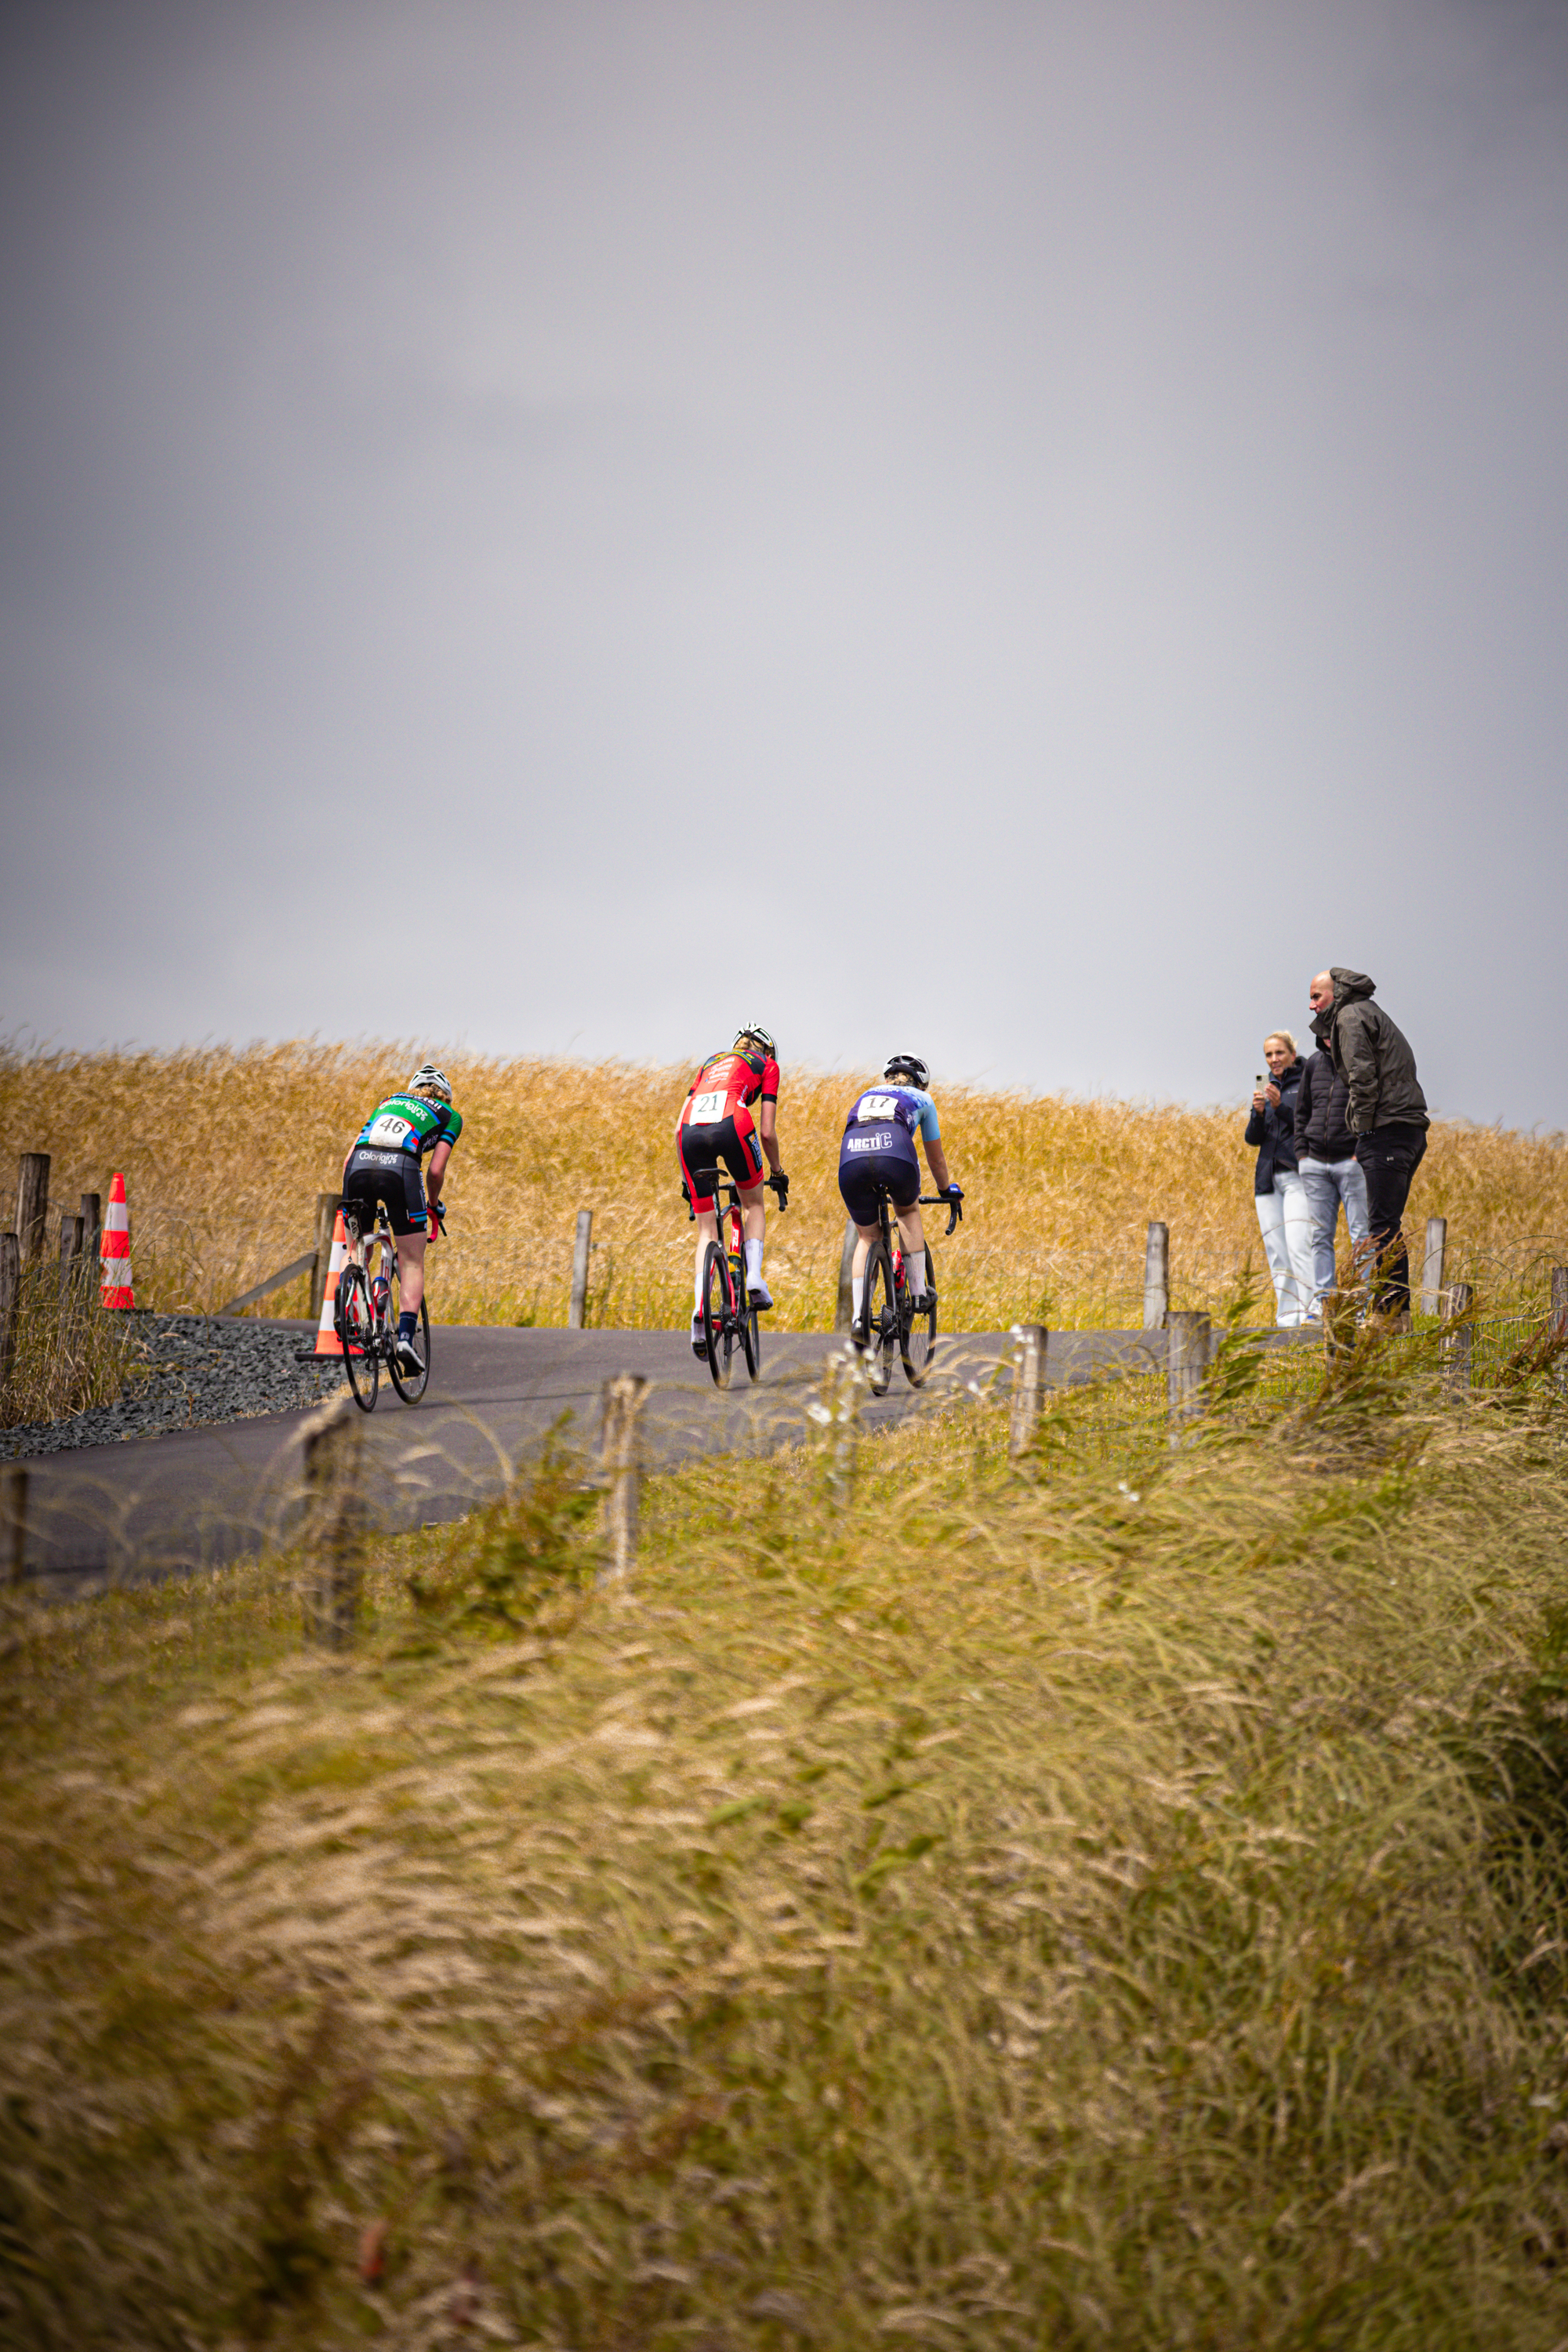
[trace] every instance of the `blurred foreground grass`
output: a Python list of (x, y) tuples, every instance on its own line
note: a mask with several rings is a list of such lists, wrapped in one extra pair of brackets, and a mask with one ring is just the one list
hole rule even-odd
[(1178, 1454), (1109, 1386), (1058, 1399), (1024, 1469), (1006, 1466), (1001, 1410), (983, 1402), (862, 1447), (853, 1507), (836, 1510), (813, 1450), (763, 1465), (721, 1461), (649, 1485), (642, 1565), (627, 1589), (594, 1588), (595, 1538), (568, 1458), (542, 1465), (490, 1513), (376, 1551), (360, 1646), (331, 1662), (303, 1650), (289, 1562), (47, 1612), (13, 1603), (0, 1680), (5, 1951), (0, 1990), (0, 2336), (36, 2347), (499, 2343), (555, 2347), (1555, 2347), (1568, 2333), (1568, 1629), (1563, 1406), (1550, 1372), (1457, 1410), (1439, 1402), (1429, 1347), (1367, 1350), (1331, 1391), (1304, 1355), (1261, 1390), (1227, 1357), (1200, 1442)]
[[(315, 1193), (338, 1184), (345, 1148), (365, 1115), (425, 1055), (424, 1045), (347, 1046), (301, 1043), (154, 1055), (0, 1055), (0, 1223), (7, 1222), (17, 1151), (50, 1151), (53, 1196), (69, 1204), (120, 1169), (129, 1181), (139, 1302), (163, 1308), (215, 1309), (311, 1245)], [(1261, 1265), (1243, 1111), (1039, 1097), (946, 1086), (935, 1080), (949, 1160), (967, 1192), (965, 1223), (937, 1255), (946, 1329), (995, 1329), (1030, 1319), (1058, 1328), (1140, 1324), (1145, 1227), (1155, 1217), (1172, 1225), (1174, 1307), (1215, 1308), (1245, 1260)], [(450, 1236), (432, 1253), (432, 1313), (447, 1320), (563, 1324), (576, 1211), (595, 1211), (589, 1321), (626, 1327), (679, 1328), (689, 1311), (693, 1236), (679, 1193), (672, 1133), (691, 1071), (446, 1056), (466, 1124), (449, 1176)], [(1550, 1258), (1568, 1256), (1568, 1156), (1558, 1140), (1439, 1122), (1410, 1201), (1409, 1230), (1435, 1213), (1451, 1220), (1450, 1278), (1475, 1282), (1489, 1309), (1538, 1300)], [(777, 1329), (831, 1328), (844, 1222), (836, 1173), (843, 1115), (868, 1073), (826, 1076), (790, 1068), (786, 1057), (779, 1135), (793, 1189), (787, 1215), (769, 1212), (769, 1264)], [(305, 1278), (260, 1311), (304, 1314)]]

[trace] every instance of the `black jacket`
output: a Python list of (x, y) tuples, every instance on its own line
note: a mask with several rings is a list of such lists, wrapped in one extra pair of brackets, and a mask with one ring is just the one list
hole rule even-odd
[(1270, 1193), (1276, 1173), (1296, 1171), (1295, 1117), (1297, 1096), (1305, 1066), (1299, 1055), (1273, 1082), (1280, 1091), (1279, 1106), (1267, 1105), (1262, 1112), (1251, 1111), (1245, 1133), (1245, 1142), (1258, 1149), (1255, 1172), (1255, 1194)]
[(1355, 1137), (1391, 1123), (1414, 1124), (1424, 1129), (1429, 1124), (1425, 1097), (1417, 1079), (1415, 1060), (1409, 1044), (1380, 1005), (1372, 1003), (1375, 983), (1364, 974), (1336, 967), (1331, 969), (1334, 997), (1325, 1032), (1320, 1032), (1348, 1087), (1348, 1124)]
[(1298, 1162), (1306, 1158), (1327, 1162), (1348, 1160), (1353, 1156), (1354, 1140), (1348, 1125), (1348, 1087), (1345, 1079), (1340, 1076), (1326, 1047), (1320, 1045), (1306, 1061), (1296, 1101), (1294, 1139)]

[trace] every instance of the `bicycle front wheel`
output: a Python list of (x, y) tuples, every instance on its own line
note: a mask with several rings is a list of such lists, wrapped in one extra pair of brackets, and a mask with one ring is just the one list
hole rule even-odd
[(363, 1269), (351, 1264), (342, 1271), (337, 1304), (339, 1330), (343, 1350), (343, 1360), (352, 1395), (361, 1410), (368, 1413), (375, 1405), (379, 1381), (379, 1355), (367, 1280)]
[(404, 1370), (399, 1364), (396, 1349), (395, 1328), (397, 1318), (394, 1317), (395, 1330), (387, 1362), (391, 1380), (399, 1397), (406, 1403), (414, 1404), (423, 1397), (428, 1381), (431, 1360), (430, 1327), (427, 1302), (422, 1299), (415, 1338), (416, 1346), (422, 1360), (423, 1370), (416, 1374)]
[(878, 1397), (887, 1392), (891, 1378), (894, 1350), (899, 1336), (899, 1322), (890, 1263), (885, 1244), (878, 1243), (869, 1253), (865, 1268), (864, 1312), (867, 1339), (867, 1362), (870, 1390)]
[(721, 1390), (729, 1389), (737, 1322), (731, 1279), (726, 1253), (717, 1242), (710, 1242), (705, 1255), (701, 1298), (701, 1321), (713, 1382)]

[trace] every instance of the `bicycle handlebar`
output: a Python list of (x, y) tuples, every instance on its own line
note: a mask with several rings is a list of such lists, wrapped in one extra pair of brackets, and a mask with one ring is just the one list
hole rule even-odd
[(962, 1203), (946, 1192), (933, 1196), (920, 1196), (920, 1205), (946, 1205), (950, 1212), (944, 1237), (951, 1237), (962, 1217)]

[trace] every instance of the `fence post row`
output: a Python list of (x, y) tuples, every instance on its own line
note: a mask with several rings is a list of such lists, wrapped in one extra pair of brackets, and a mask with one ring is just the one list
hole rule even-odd
[(337, 1192), (321, 1192), (317, 1194), (314, 1232), (315, 1265), (311, 1279), (310, 1319), (312, 1324), (319, 1327), (330, 1268), (331, 1248), (337, 1216), (342, 1204), (342, 1197)]
[(308, 1628), (317, 1643), (342, 1650), (351, 1643), (358, 1610), (363, 1529), (362, 1472), (365, 1422), (351, 1397), (343, 1395), (318, 1409), (306, 1423), (303, 1449), (306, 1492), (306, 1539), (310, 1568), (306, 1599)]
[(1420, 1302), (1422, 1314), (1438, 1317), (1443, 1311), (1444, 1276), (1446, 1254), (1447, 1221), (1445, 1217), (1435, 1216), (1427, 1219)]
[(1169, 1227), (1164, 1222), (1151, 1222), (1147, 1228), (1142, 1313), (1142, 1327), (1145, 1330), (1163, 1328), (1169, 1310)]
[(640, 1494), (640, 1422), (650, 1384), (643, 1375), (621, 1374), (604, 1383), (601, 1465), (605, 1486), (605, 1525), (606, 1558), (600, 1581), (625, 1579), (635, 1563), (637, 1545)]
[(577, 1213), (568, 1320), (568, 1328), (580, 1329), (584, 1328), (591, 1241), (592, 1210), (584, 1209)]
[(29, 1261), (43, 1255), (47, 1234), (50, 1156), (46, 1153), (24, 1153), (20, 1155), (16, 1213), (16, 1231), (23, 1261)]
[(835, 1332), (847, 1332), (851, 1328), (853, 1317), (852, 1271), (857, 1235), (853, 1220), (847, 1217), (841, 1252), (834, 1326)]
[(1186, 1428), (1201, 1412), (1202, 1391), (1210, 1360), (1211, 1318), (1205, 1311), (1182, 1310), (1167, 1314), (1167, 1393), (1171, 1446), (1180, 1446)]
[(1009, 1429), (1009, 1455), (1016, 1460), (1030, 1446), (1038, 1427), (1046, 1374), (1047, 1335), (1045, 1326), (1031, 1324), (1021, 1327), (1012, 1396)]
[(1441, 1339), (1441, 1356), (1445, 1386), (1455, 1394), (1468, 1391), (1472, 1387), (1475, 1330), (1473, 1323), (1459, 1318), (1468, 1318), (1473, 1303), (1473, 1286), (1466, 1282), (1449, 1285), (1445, 1295), (1447, 1328)]

